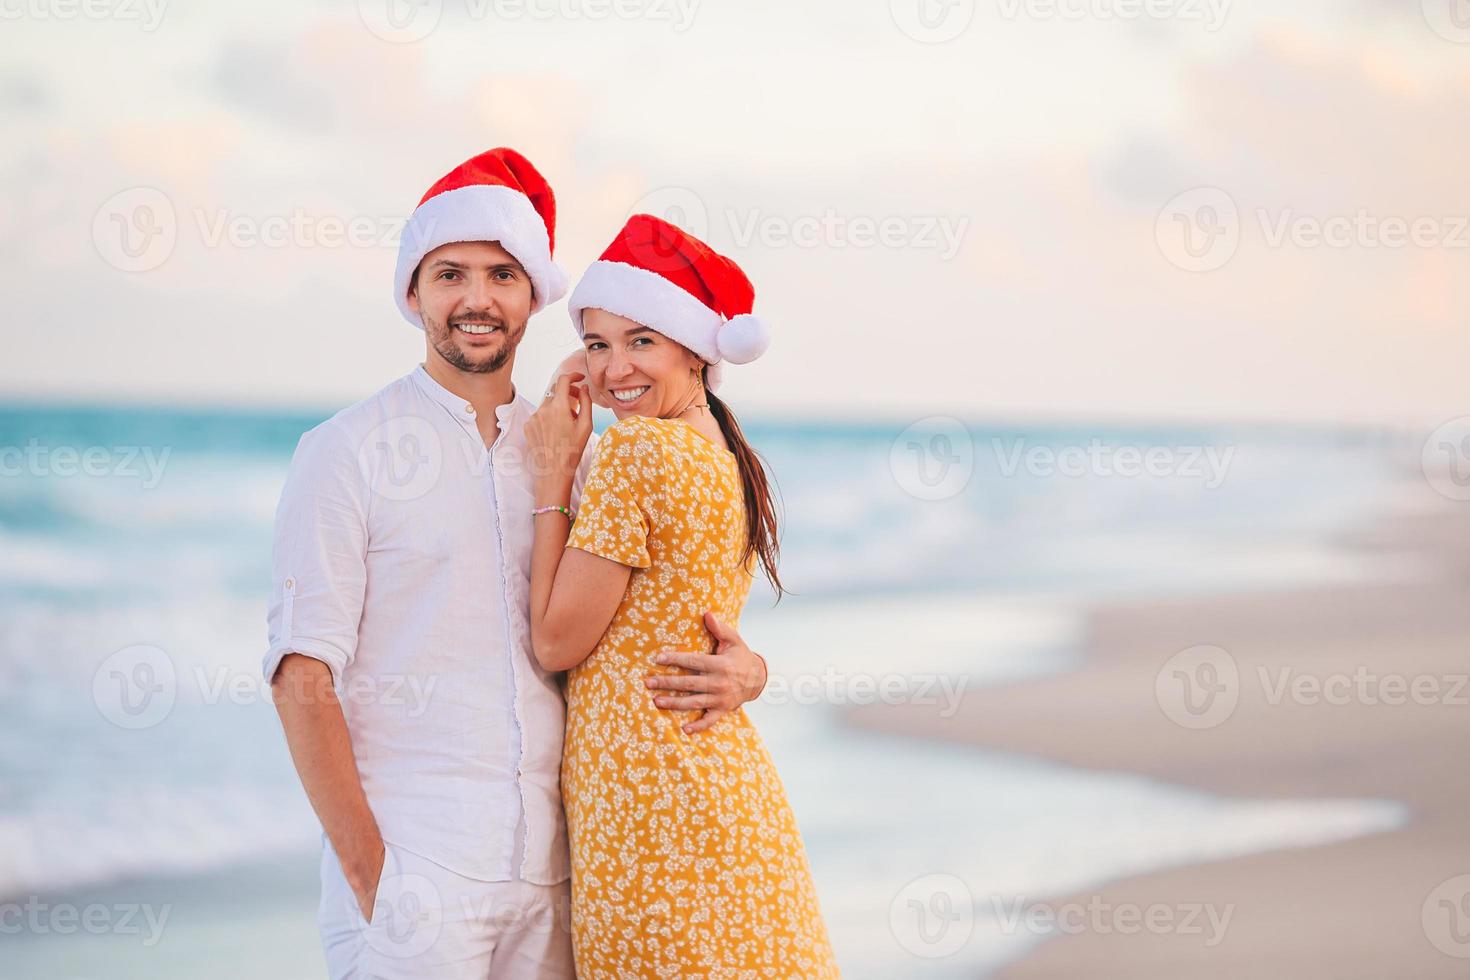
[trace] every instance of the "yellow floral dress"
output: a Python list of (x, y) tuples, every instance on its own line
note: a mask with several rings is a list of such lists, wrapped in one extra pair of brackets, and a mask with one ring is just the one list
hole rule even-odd
[(572, 930), (577, 973), (581, 980), (633, 978), (826, 978), (839, 976), (798, 828), (767, 748), (742, 708), (692, 736), (681, 731), (699, 712), (659, 710), (643, 680), (649, 674), (686, 672), (652, 663), (658, 651), (713, 649), (701, 617), (707, 609), (735, 627), (753, 581), (754, 559), (741, 566), (746, 523), (737, 459), (681, 420), (629, 416), (603, 434), (583, 491), (568, 545), (634, 568), (623, 600), (595, 650), (568, 676), (566, 740), (561, 775), (572, 857)]

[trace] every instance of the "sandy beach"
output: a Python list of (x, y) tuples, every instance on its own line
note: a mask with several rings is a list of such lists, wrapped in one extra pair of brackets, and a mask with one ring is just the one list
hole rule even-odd
[[(1463, 756), (1470, 739), (1470, 600), (1470, 508), (1435, 499), (1421, 482), (1405, 490), (1410, 506), (1375, 523), (1345, 544), (1383, 559), (1388, 581), (1296, 591), (1121, 603), (1091, 611), (1079, 669), (1062, 675), (968, 691), (959, 711), (945, 719), (933, 705), (869, 705), (850, 711), (849, 722), (883, 731), (945, 739), (1096, 769), (1128, 771), (1230, 797), (1396, 799), (1411, 809), (1407, 827), (1345, 842), (1183, 867), (1116, 881), (1076, 895), (1025, 896), (1046, 909), (1098, 909), (995, 975), (1006, 980), (1041, 978), (1331, 978), (1335, 980), (1464, 977), (1470, 966), (1470, 923), (1464, 915), (1470, 870), (1470, 775)], [(1190, 715), (1176, 677), (1218, 687), (1228, 706)], [(1201, 906), (1229, 916), (1221, 934), (1183, 926), (1190, 910)], [(1126, 916), (1135, 909), (1181, 925), (1138, 929)]]

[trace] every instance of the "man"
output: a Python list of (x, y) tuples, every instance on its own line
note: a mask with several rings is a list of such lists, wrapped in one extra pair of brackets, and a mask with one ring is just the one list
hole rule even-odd
[[(299, 777), (324, 829), (319, 925), (332, 978), (573, 978), (569, 930), (569, 858), (558, 782), (565, 708), (557, 676), (540, 669), (532, 653), (527, 619), (535, 461), (527, 457), (522, 429), (535, 408), (511, 384), (515, 351), (531, 314), (564, 295), (565, 277), (553, 261), (555, 206), (551, 189), (528, 161), (513, 150), (495, 148), (457, 167), (429, 189), (404, 229), (395, 278), (395, 298), (406, 319), (426, 332), (426, 358), (414, 371), (302, 436), (277, 510), (269, 648), (264, 664)], [(704, 726), (760, 693), (765, 665), (733, 632), (709, 618), (718, 653), (684, 651), (671, 658), (695, 674), (656, 681), (675, 697), (649, 692), (670, 710), (705, 709)]]

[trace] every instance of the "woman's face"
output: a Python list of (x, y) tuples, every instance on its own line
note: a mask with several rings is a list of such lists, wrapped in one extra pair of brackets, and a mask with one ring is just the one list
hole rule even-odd
[(631, 320), (600, 309), (589, 308), (582, 311), (583, 335), (590, 381), (594, 395), (610, 406), (619, 419), (632, 415), (666, 417), (686, 406), (695, 390), (701, 361), (693, 352), (650, 328)]

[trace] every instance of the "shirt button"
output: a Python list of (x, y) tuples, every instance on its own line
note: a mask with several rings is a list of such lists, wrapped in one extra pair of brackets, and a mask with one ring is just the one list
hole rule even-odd
[(294, 578), (287, 578), (284, 584), (286, 589), (290, 589), (294, 588)]
[(473, 405), (469, 404), (466, 404), (465, 409), (466, 413), (470, 414), (474, 414), (475, 410)]

